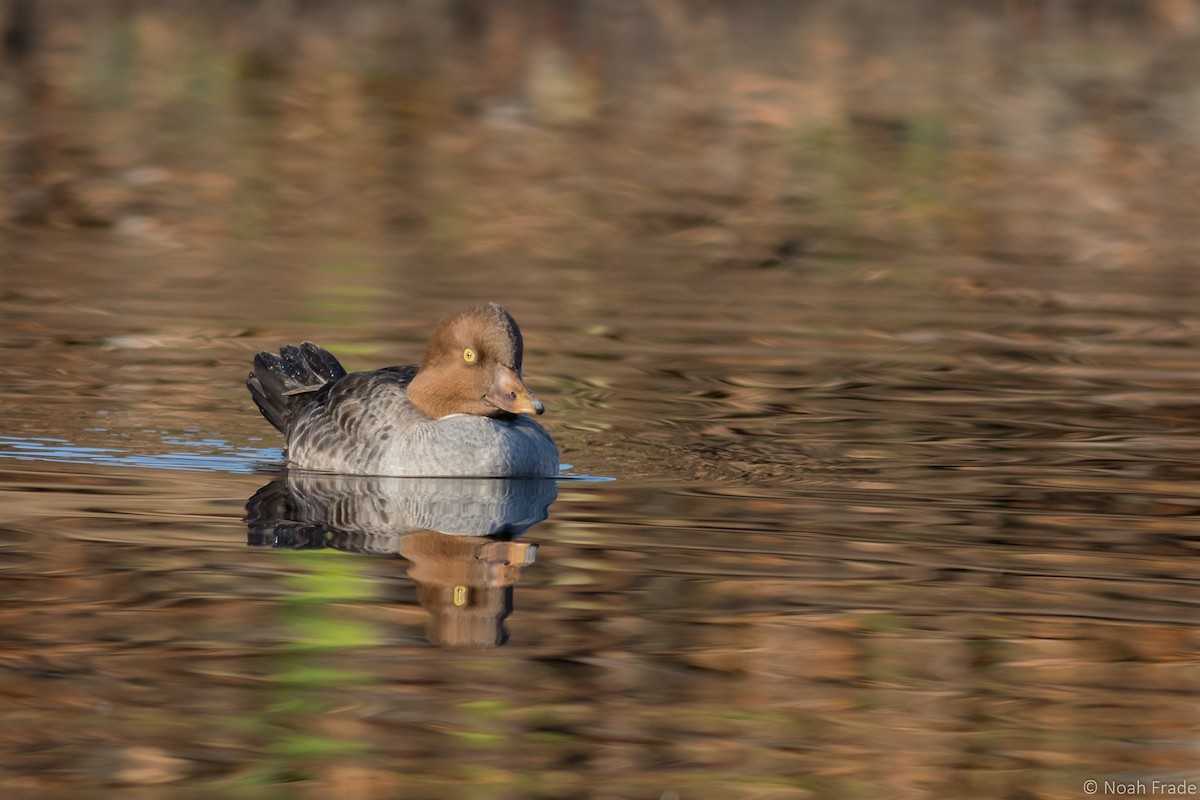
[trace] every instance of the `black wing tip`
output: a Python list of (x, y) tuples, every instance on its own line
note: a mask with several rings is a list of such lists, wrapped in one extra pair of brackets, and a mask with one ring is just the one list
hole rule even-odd
[(292, 422), (304, 407), (312, 402), (318, 390), (345, 377), (346, 371), (332, 354), (311, 342), (306, 341), (299, 345), (285, 345), (276, 353), (262, 351), (255, 355), (252, 370), (247, 377), (246, 385), (254, 401), (264, 416), (276, 429), (286, 434)]

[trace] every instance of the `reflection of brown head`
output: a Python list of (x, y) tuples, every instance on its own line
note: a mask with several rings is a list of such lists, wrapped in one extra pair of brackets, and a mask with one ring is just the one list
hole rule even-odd
[(503, 644), (507, 638), (503, 622), (512, 609), (513, 584), (519, 580), (522, 569), (533, 560), (536, 545), (514, 541), (498, 541), (473, 537), (452, 536), (432, 531), (421, 531), (405, 536), (401, 544), (401, 555), (410, 562), (408, 574), (416, 585), (419, 601), (432, 615), (426, 634), (433, 644), (456, 647), (492, 647)]

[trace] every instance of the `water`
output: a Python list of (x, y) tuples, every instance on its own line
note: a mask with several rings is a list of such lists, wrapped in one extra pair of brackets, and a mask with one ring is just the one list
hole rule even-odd
[[(52, 42), (37, 69), (58, 91), (44, 107), (7, 89), (6, 116), (90, 139), (46, 153), (75, 200), (46, 200), (42, 222), (5, 229), (0, 292), (0, 705), (0, 782), (9, 796), (668, 798), (1081, 797), (1088, 786), (1200, 782), (1200, 531), (1196, 524), (1200, 308), (1187, 165), (1196, 163), (1192, 27), (1165, 3), (1151, 19), (1095, 16), (897, 12), (876, 24), (820, 2), (803, 14), (766, 2), (739, 16), (634, 4), (604, 25), (582, 4), (534, 15), (544, 30), (462, 4), (463, 19), (358, 2), (344, 13), (318, 4), (255, 41), (237, 39), (245, 21), (172, 11), (87, 10), (45, 19)], [(307, 338), (324, 345), (354, 369), (414, 361), (439, 316), (479, 299), (505, 304), (526, 335), (525, 375), (570, 468), (561, 482), (369, 480), (283, 474), (280, 443), (242, 386), (254, 352)], [(412, 45), (455, 30), (443, 50)]]

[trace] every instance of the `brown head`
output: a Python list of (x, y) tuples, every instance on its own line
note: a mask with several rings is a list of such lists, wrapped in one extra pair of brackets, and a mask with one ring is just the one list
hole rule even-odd
[(438, 324), (418, 371), (408, 388), (409, 397), (422, 412), (433, 419), (457, 413), (494, 417), (544, 413), (544, 406), (525, 385), (521, 374), (523, 347), (521, 332), (513, 318), (500, 306), (491, 303), (472, 306), (447, 317)]

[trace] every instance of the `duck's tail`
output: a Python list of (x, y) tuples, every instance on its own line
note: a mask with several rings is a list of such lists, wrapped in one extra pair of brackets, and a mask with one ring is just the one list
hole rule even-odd
[(313, 400), (317, 392), (325, 386), (339, 380), (348, 374), (336, 358), (322, 348), (310, 342), (303, 342), (299, 347), (289, 345), (282, 348), (279, 353), (260, 352), (255, 357), (253, 370), (249, 374), (246, 384), (256, 404), (266, 419), (279, 431), (286, 434), (297, 414)]

